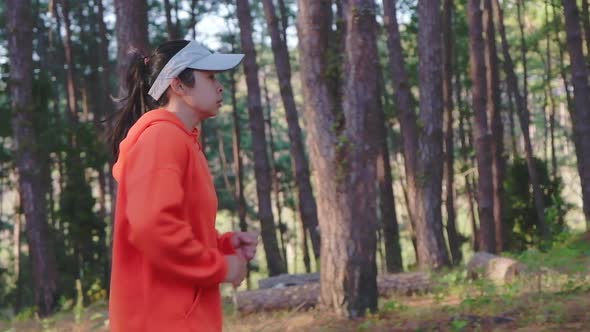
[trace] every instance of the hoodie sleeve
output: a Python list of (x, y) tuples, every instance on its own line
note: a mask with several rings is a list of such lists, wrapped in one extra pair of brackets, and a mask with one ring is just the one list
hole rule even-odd
[(130, 225), (129, 241), (140, 250), (154, 266), (179, 279), (194, 283), (200, 286), (210, 286), (223, 282), (227, 273), (227, 267), (224, 255), (217, 248), (208, 248), (196, 239), (187, 220), (182, 220), (184, 190), (182, 185), (184, 170), (187, 164), (190, 151), (182, 132), (176, 128), (165, 125), (157, 125), (146, 129), (128, 155), (126, 163), (124, 191), (127, 202), (126, 214)]

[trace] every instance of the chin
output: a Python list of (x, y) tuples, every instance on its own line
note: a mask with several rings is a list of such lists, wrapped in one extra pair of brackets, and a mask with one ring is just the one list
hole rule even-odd
[(211, 118), (216, 117), (219, 113), (219, 109), (214, 110), (210, 111), (209, 111), (205, 113), (204, 114), (203, 120), (209, 118)]

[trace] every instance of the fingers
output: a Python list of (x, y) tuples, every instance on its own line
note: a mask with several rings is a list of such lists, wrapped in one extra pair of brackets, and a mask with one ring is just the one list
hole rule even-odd
[(238, 241), (239, 239), (240, 244), (257, 244), (258, 240), (258, 234), (253, 232), (240, 232), (238, 236)]

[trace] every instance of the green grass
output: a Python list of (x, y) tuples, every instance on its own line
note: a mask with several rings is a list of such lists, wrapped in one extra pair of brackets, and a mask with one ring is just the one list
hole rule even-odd
[[(429, 293), (407, 297), (381, 298), (379, 302), (379, 310), (359, 320), (352, 321), (338, 317), (329, 312), (318, 310), (302, 312), (274, 312), (253, 314), (244, 317), (234, 312), (230, 301), (226, 301), (224, 312), (226, 330), (232, 332), (249, 331), (324, 331), (329, 332), (352, 331), (524, 331), (590, 331), (590, 264), (590, 233), (562, 237), (546, 252), (530, 249), (520, 254), (512, 256), (526, 265), (529, 273), (508, 284), (498, 285), (484, 279), (469, 280), (463, 267), (438, 272), (431, 275), (437, 284)], [(108, 331), (108, 316), (106, 302), (100, 301), (82, 309), (65, 300), (64, 310), (49, 318), (41, 319), (35, 316), (33, 308), (28, 308), (14, 316), (0, 321), (0, 332), (35, 331)]]

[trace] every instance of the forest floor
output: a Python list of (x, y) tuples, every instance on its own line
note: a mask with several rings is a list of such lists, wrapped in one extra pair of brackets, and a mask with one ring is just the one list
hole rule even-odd
[[(533, 249), (515, 257), (528, 266), (530, 273), (509, 284), (499, 285), (483, 280), (469, 280), (464, 270), (459, 268), (432, 275), (437, 284), (428, 293), (409, 296), (399, 296), (392, 298), (380, 298), (378, 311), (361, 319), (352, 321), (338, 317), (328, 312), (317, 309), (299, 312), (287, 311), (259, 313), (244, 316), (234, 312), (230, 304), (225, 307), (225, 331), (233, 332), (308, 331), (446, 331), (456, 332), (463, 331), (590, 331), (590, 232), (564, 240), (545, 253)], [(39, 331), (108, 331), (108, 315), (105, 302), (98, 302), (86, 308), (65, 310), (47, 319), (40, 320), (34, 317), (31, 312), (24, 312), (9, 320), (0, 320), (0, 332)]]

